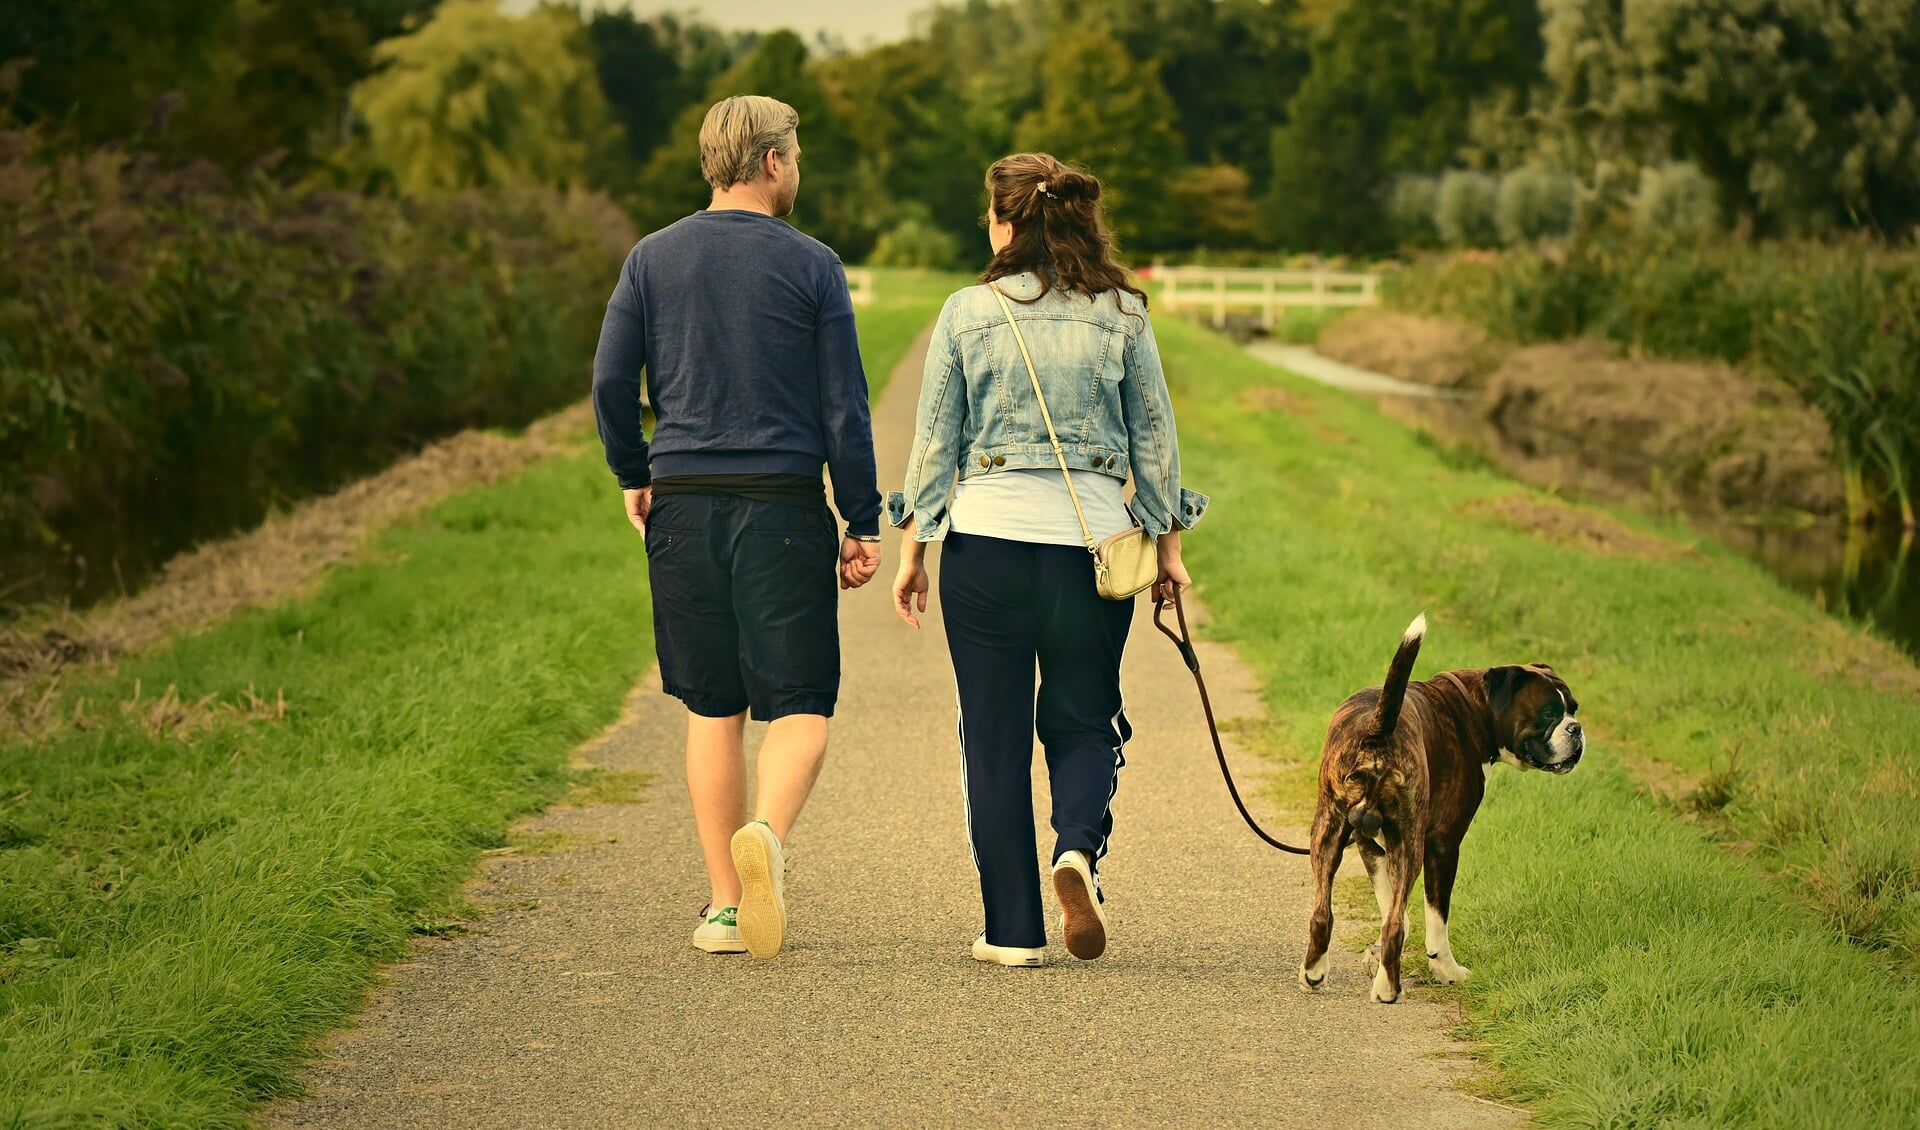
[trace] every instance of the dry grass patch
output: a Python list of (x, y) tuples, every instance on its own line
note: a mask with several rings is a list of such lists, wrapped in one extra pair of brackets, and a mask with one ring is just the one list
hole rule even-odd
[(1291, 389), (1276, 385), (1251, 387), (1243, 392), (1240, 399), (1243, 405), (1255, 411), (1278, 411), (1290, 415), (1306, 417), (1316, 414), (1316, 407), (1309, 397)]
[(1632, 529), (1607, 515), (1524, 494), (1511, 494), (1471, 501), (1460, 509), (1468, 515), (1495, 519), (1520, 530), (1600, 556), (1641, 558), (1661, 560), (1693, 555), (1693, 548)]
[(1315, 341), (1315, 350), (1326, 357), (1360, 368), (1417, 383), (1452, 388), (1480, 388), (1501, 362), (1506, 350), (1488, 340), (1486, 333), (1474, 325), (1377, 308), (1358, 309), (1328, 326)]
[(1835, 620), (1823, 618), (1808, 626), (1810, 649), (1796, 656), (1796, 665), (1809, 674), (1823, 678), (1841, 678), (1920, 700), (1920, 668), (1894, 644), (1869, 636)]
[(573, 780), (563, 803), (577, 807), (605, 805), (636, 804), (644, 800), (643, 794), (654, 778), (654, 773), (640, 770), (616, 770), (596, 766), (583, 769), (573, 769)]

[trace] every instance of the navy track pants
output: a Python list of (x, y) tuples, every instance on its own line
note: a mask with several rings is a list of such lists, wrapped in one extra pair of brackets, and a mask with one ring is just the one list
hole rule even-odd
[(944, 624), (957, 684), (967, 830), (980, 882), (989, 944), (1038, 948), (1046, 942), (1032, 804), (1031, 767), (1035, 732), (1044, 748), (1051, 789), (1055, 861), (1066, 851), (1084, 850), (1096, 864), (1106, 854), (1112, 827), (1111, 806), (1131, 729), (1123, 710), (1119, 671), (1133, 612), (1133, 601), (1106, 601), (1097, 594), (1089, 552), (1082, 547), (1026, 543), (950, 532), (942, 552), (939, 585)]

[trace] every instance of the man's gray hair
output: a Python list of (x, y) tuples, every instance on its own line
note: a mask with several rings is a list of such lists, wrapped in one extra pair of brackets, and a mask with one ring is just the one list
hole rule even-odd
[(784, 160), (792, 154), (799, 117), (793, 106), (760, 94), (728, 97), (709, 108), (699, 135), (702, 173), (716, 191), (753, 181), (760, 175), (763, 158), (771, 150)]

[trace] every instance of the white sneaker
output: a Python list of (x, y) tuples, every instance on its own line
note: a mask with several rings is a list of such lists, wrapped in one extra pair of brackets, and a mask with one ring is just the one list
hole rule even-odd
[(1062, 910), (1062, 936), (1069, 954), (1082, 960), (1091, 960), (1103, 955), (1107, 939), (1107, 924), (1086, 851), (1074, 850), (1062, 855), (1052, 870), (1054, 888)]
[(737, 907), (714, 908), (710, 904), (700, 912), (701, 924), (693, 933), (692, 943), (695, 948), (711, 954), (730, 954), (746, 952), (746, 945), (742, 940), (737, 924)]
[(975, 960), (1013, 967), (1038, 967), (1047, 963), (1044, 948), (1003, 947), (989, 944), (983, 932), (973, 944), (972, 955)]
[(778, 839), (765, 821), (754, 821), (737, 830), (731, 841), (731, 854), (742, 885), (742, 894), (737, 916), (738, 932), (748, 952), (759, 958), (771, 958), (779, 953), (783, 944), (787, 918), (784, 900), (784, 877), (786, 855)]

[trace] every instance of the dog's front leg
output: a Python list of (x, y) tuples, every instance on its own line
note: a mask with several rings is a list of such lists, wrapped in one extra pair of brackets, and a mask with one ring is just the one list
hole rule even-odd
[(1380, 946), (1379, 965), (1374, 974), (1370, 996), (1374, 1001), (1385, 1004), (1397, 1003), (1401, 995), (1401, 960), (1407, 929), (1406, 908), (1413, 882), (1421, 867), (1422, 844), (1403, 841), (1390, 844), (1381, 865), (1388, 879), (1388, 904), (1385, 910)]
[(1470, 975), (1470, 970), (1456, 961), (1450, 947), (1448, 928), (1451, 895), (1458, 861), (1457, 848), (1450, 850), (1442, 843), (1430, 845), (1425, 871), (1426, 921), (1426, 947), (1430, 973), (1437, 984), (1452, 984), (1466, 980)]
[(1330, 945), (1333, 922), (1332, 902), (1333, 884), (1344, 850), (1344, 819), (1333, 812), (1332, 807), (1323, 799), (1317, 809), (1310, 842), (1311, 862), (1315, 884), (1315, 903), (1310, 922), (1310, 932), (1306, 956), (1299, 973), (1300, 985), (1308, 991), (1316, 990), (1324, 983), (1330, 964)]

